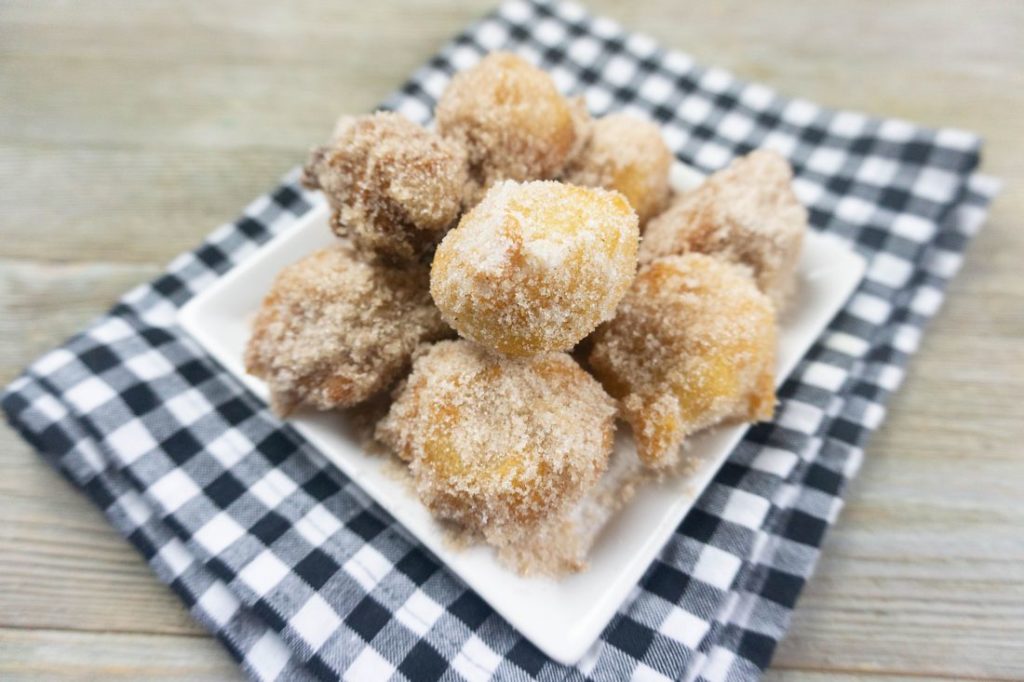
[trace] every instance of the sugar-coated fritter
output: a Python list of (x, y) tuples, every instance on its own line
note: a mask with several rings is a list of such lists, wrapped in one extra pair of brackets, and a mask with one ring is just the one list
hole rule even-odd
[(408, 366), (413, 353), (419, 344), (452, 335), (433, 304), (427, 291), (428, 274), (425, 267), (400, 269), (360, 260), (350, 245), (344, 243), (316, 252), (281, 270), (258, 312), (244, 358), (247, 371), (268, 383), (274, 409), (284, 416), (303, 404), (322, 410), (356, 405), (390, 386)]
[(669, 194), (669, 173), (673, 157), (665, 142), (657, 125), (650, 121), (623, 114), (612, 114), (596, 120), (589, 127), (589, 136), (579, 153), (572, 157), (562, 177), (568, 183), (620, 191), (637, 211), (641, 226), (665, 207)]
[(759, 286), (781, 311), (795, 287), (797, 266), (807, 225), (807, 212), (794, 193), (791, 185), (792, 171), (787, 161), (777, 153), (769, 150), (757, 150), (737, 160), (727, 168), (714, 174), (693, 191), (682, 194), (666, 211), (650, 221), (646, 227), (640, 253), (641, 264), (662, 256), (692, 252), (707, 253), (751, 268)]
[(681, 444), (690, 434), (725, 421), (754, 421), (770, 419), (775, 405), (774, 378), (776, 335), (774, 306), (740, 267), (705, 255), (697, 253), (661, 258), (642, 268), (612, 321), (598, 330), (589, 359), (591, 369), (611, 395), (619, 400), (623, 416), (633, 429), (640, 457), (649, 466), (662, 469), (677, 462)]
[(359, 250), (396, 262), (413, 262), (429, 252), (458, 217), (467, 176), (465, 156), (461, 148), (396, 113), (378, 112), (371, 115), (341, 118), (330, 144), (315, 150), (304, 171), (303, 181), (307, 186), (324, 190), (332, 209), (332, 229), (340, 236), (349, 238)]
[(522, 531), (573, 505), (594, 485), (605, 468), (612, 448), (615, 404), (598, 383), (564, 353), (551, 353), (520, 360), (502, 357), (466, 340), (440, 342), (415, 361), (412, 373), (396, 397), (388, 416), (378, 426), (378, 438), (409, 464), (420, 498), (434, 514), (484, 535), (489, 542), (500, 546), (521, 537)]
[(505, 179), (521, 181), (553, 178), (561, 171), (567, 159), (582, 141), (584, 112), (579, 102), (571, 102), (559, 93), (549, 75), (520, 57), (509, 53), (495, 52), (486, 56), (479, 64), (455, 75), (439, 100), (435, 110), (438, 131), (444, 136), (460, 144), (468, 154), (470, 173), (467, 204), (473, 205), (493, 182)]
[(585, 188), (549, 181), (522, 183), (507, 181), (492, 186), (483, 201), (461, 219), (459, 226), (448, 233), (437, 249), (431, 271), (431, 293), (446, 320), (463, 336), (509, 356), (525, 356), (541, 352), (568, 350), (604, 320), (610, 319), (635, 274), (639, 234), (636, 214), (621, 194), (595, 188)]

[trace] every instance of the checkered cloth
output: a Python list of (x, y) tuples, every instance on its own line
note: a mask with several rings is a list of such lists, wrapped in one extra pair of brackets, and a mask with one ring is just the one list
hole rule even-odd
[(199, 248), (176, 259), (162, 277), (129, 293), (112, 310), (62, 346), (37, 360), (7, 390), (1, 402), (11, 424), (73, 483), (83, 489), (250, 675), (259, 679), (641, 679), (734, 680), (755, 678), (768, 664), (817, 557), (823, 535), (840, 510), (845, 486), (858, 469), (865, 439), (882, 422), (888, 397), (897, 388), (972, 234), (980, 227), (996, 183), (973, 173), (979, 161), (979, 139), (964, 131), (923, 129), (908, 123), (824, 109), (706, 67), (571, 5), (511, 1), (454, 39), (385, 104), (423, 123), (450, 76), (495, 48), (513, 50), (546, 67), (564, 91), (584, 94), (593, 113), (630, 109), (658, 120), (678, 158), (708, 173), (755, 147), (772, 147), (791, 159), (813, 227), (840, 237), (869, 259), (869, 271), (860, 288), (782, 388), (776, 420), (752, 428), (585, 658), (575, 667), (563, 667), (544, 656), (455, 578), (382, 510), (196, 346), (174, 323), (177, 308), (311, 208), (311, 199), (289, 174), (280, 187), (249, 206), (238, 222), (220, 228)]

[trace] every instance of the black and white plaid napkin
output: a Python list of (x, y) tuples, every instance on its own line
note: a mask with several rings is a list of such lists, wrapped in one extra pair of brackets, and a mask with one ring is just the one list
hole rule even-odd
[(110, 313), (31, 365), (7, 390), (1, 402), (11, 424), (89, 496), (251, 675), (259, 679), (642, 679), (731, 680), (755, 678), (768, 664), (814, 563), (824, 534), (839, 512), (846, 483), (858, 470), (866, 437), (881, 424), (889, 395), (896, 390), (971, 236), (981, 225), (997, 183), (975, 174), (981, 145), (975, 135), (822, 108), (700, 65), (574, 5), (512, 0), (453, 40), (385, 104), (424, 123), (449, 77), (495, 48), (514, 50), (550, 70), (562, 90), (585, 95), (593, 114), (629, 109), (658, 120), (679, 159), (709, 173), (756, 146), (774, 147), (795, 164), (797, 193), (810, 210), (812, 226), (845, 240), (870, 260), (866, 280), (782, 388), (776, 421), (752, 428), (589, 653), (571, 669), (549, 660), (447, 571), (381, 509), (208, 357), (175, 324), (176, 309), (310, 209), (310, 197), (296, 183), (294, 173), (194, 251), (178, 257), (162, 277), (127, 294)]

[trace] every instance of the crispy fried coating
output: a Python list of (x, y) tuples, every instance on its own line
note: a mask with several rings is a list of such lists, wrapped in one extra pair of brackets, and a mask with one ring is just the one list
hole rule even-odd
[(458, 227), (448, 233), (436, 251), (431, 273), (431, 293), (446, 320), (465, 337), (510, 356), (525, 356), (541, 352), (568, 350), (604, 320), (610, 319), (635, 274), (639, 232), (635, 212), (620, 194), (594, 188), (584, 188), (546, 180), (522, 184), (507, 181), (494, 185), (481, 203), (463, 217)]
[(624, 195), (637, 212), (641, 226), (665, 207), (670, 192), (669, 175), (673, 157), (665, 142), (657, 125), (650, 121), (623, 114), (612, 114), (596, 120), (590, 126), (588, 140), (579, 153), (571, 158), (563, 174), (563, 179), (569, 183), (618, 191)]
[(664, 257), (642, 268), (612, 321), (598, 330), (589, 359), (593, 371), (611, 395), (620, 400), (623, 416), (632, 427), (641, 459), (654, 469), (670, 466), (678, 461), (681, 443), (692, 433), (725, 421), (753, 421), (770, 419), (774, 408), (774, 363), (776, 344), (775, 315), (773, 305), (741, 268), (704, 254)]
[(308, 187), (324, 191), (332, 209), (332, 229), (340, 236), (350, 238), (358, 249), (392, 262), (405, 263), (416, 261), (429, 252), (458, 217), (467, 176), (465, 156), (461, 148), (396, 113), (378, 112), (371, 115), (341, 118), (329, 145), (314, 150), (304, 170), (303, 181)]
[(455, 75), (439, 100), (435, 110), (438, 131), (445, 137), (455, 141), (467, 150), (470, 170), (470, 183), (467, 189), (467, 207), (475, 204), (492, 183), (505, 179), (522, 181), (554, 178), (581, 141), (582, 122), (587, 117), (579, 102), (571, 102), (558, 92), (550, 76), (520, 57), (509, 53), (495, 52), (488, 55), (477, 65)]
[(378, 426), (377, 437), (410, 465), (419, 496), (434, 514), (482, 534), (488, 542), (499, 546), (521, 536), (523, 529), (535, 525), (577, 502), (594, 485), (605, 468), (612, 448), (615, 404), (598, 383), (564, 353), (551, 353), (520, 360), (508, 359), (465, 340), (440, 342), (415, 361), (412, 373), (399, 392), (388, 416)]
[(452, 335), (428, 295), (426, 267), (399, 269), (360, 260), (350, 245), (344, 243), (316, 252), (281, 270), (256, 316), (244, 359), (247, 372), (266, 381), (271, 391), (273, 408), (284, 416), (302, 404), (322, 410), (356, 405), (390, 386), (407, 366), (417, 345)]
[(699, 187), (682, 195), (663, 213), (648, 222), (640, 252), (640, 263), (648, 263), (661, 256), (694, 252), (707, 253), (751, 268), (759, 287), (771, 298), (779, 310), (783, 309), (795, 287), (797, 266), (807, 225), (807, 212), (794, 194), (791, 183), (792, 171), (785, 158), (770, 150), (757, 150), (737, 160), (727, 168), (712, 175)]

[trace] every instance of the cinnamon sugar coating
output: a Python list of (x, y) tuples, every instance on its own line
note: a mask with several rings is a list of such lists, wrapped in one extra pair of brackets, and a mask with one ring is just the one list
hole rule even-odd
[[(670, 197), (671, 153), (654, 123), (618, 114), (591, 121), (582, 99), (563, 97), (547, 74), (516, 55), (495, 52), (453, 78), (436, 107), (436, 134), (392, 112), (341, 118), (329, 144), (313, 152), (302, 182), (324, 191), (332, 210), (332, 230), (345, 239), (282, 270), (257, 315), (245, 355), (246, 370), (267, 382), (274, 409), (284, 416), (302, 405), (320, 409), (355, 406), (379, 449), (390, 448), (409, 488), (432, 513), (468, 537), (494, 545), (499, 560), (521, 573), (558, 575), (585, 569), (587, 556), (609, 518), (626, 504), (641, 482), (683, 472), (681, 448), (693, 433), (723, 423), (769, 419), (773, 412), (777, 312), (792, 291), (808, 215), (791, 190), (792, 170), (778, 154), (760, 150), (738, 160), (693, 191)], [(616, 413), (631, 425), (637, 449), (613, 447)]]
[(447, 337), (452, 333), (431, 301), (427, 289), (428, 274), (426, 268), (402, 269), (364, 262), (347, 243), (317, 251), (280, 271), (256, 316), (244, 359), (247, 372), (266, 381), (271, 391), (273, 408), (285, 416), (301, 404), (322, 410), (356, 405), (391, 385), (407, 367), (418, 344)]
[(570, 102), (558, 92), (550, 75), (516, 55), (502, 52), (493, 52), (472, 68), (456, 74), (438, 101), (435, 111), (438, 131), (467, 150), (470, 172), (470, 183), (467, 190), (467, 206), (473, 205), (493, 182), (505, 179), (522, 181), (553, 178), (561, 171), (567, 159), (579, 144), (585, 113), (578, 103)]
[(371, 115), (340, 118), (330, 145), (315, 149), (304, 170), (303, 181), (308, 187), (324, 191), (332, 209), (332, 229), (340, 236), (350, 238), (358, 249), (394, 262), (409, 263), (428, 253), (458, 217), (467, 176), (465, 156), (461, 148), (396, 113), (378, 112)]
[(483, 535), (488, 542), (500, 546), (521, 537), (523, 530), (536, 525), (574, 504), (596, 484), (608, 461), (613, 441), (614, 400), (565, 353), (551, 353), (520, 360), (504, 358), (465, 340), (440, 342), (415, 361), (412, 373), (398, 393), (388, 416), (377, 427), (378, 438), (409, 464), (420, 498), (434, 514)]
[(663, 257), (642, 268), (612, 321), (597, 331), (589, 359), (591, 369), (609, 393), (620, 401), (621, 411), (633, 430), (641, 459), (649, 466), (661, 469), (677, 463), (682, 442), (692, 433), (725, 421), (755, 421), (771, 419), (775, 404), (774, 381), (776, 334), (774, 306), (741, 268), (704, 254)]
[(807, 212), (794, 194), (791, 183), (792, 171), (785, 158), (770, 150), (757, 150), (735, 161), (727, 168), (712, 175), (693, 191), (682, 194), (666, 211), (648, 222), (640, 252), (640, 263), (648, 263), (661, 256), (694, 252), (707, 253), (751, 268), (759, 286), (781, 311), (794, 289), (798, 262), (807, 225)]
[(610, 319), (634, 276), (639, 235), (636, 214), (620, 194), (599, 189), (578, 187), (551, 181), (520, 183), (505, 181), (492, 187), (482, 202), (462, 218), (458, 227), (448, 233), (437, 249), (431, 270), (431, 293), (446, 320), (465, 337), (510, 356), (525, 356), (541, 352), (568, 350), (604, 320)]
[(665, 142), (657, 125), (650, 121), (623, 114), (613, 114), (595, 120), (590, 126), (588, 140), (577, 155), (572, 156), (563, 174), (563, 180), (569, 183), (618, 191), (624, 195), (637, 212), (641, 226), (665, 207), (670, 192), (669, 175), (673, 157)]

